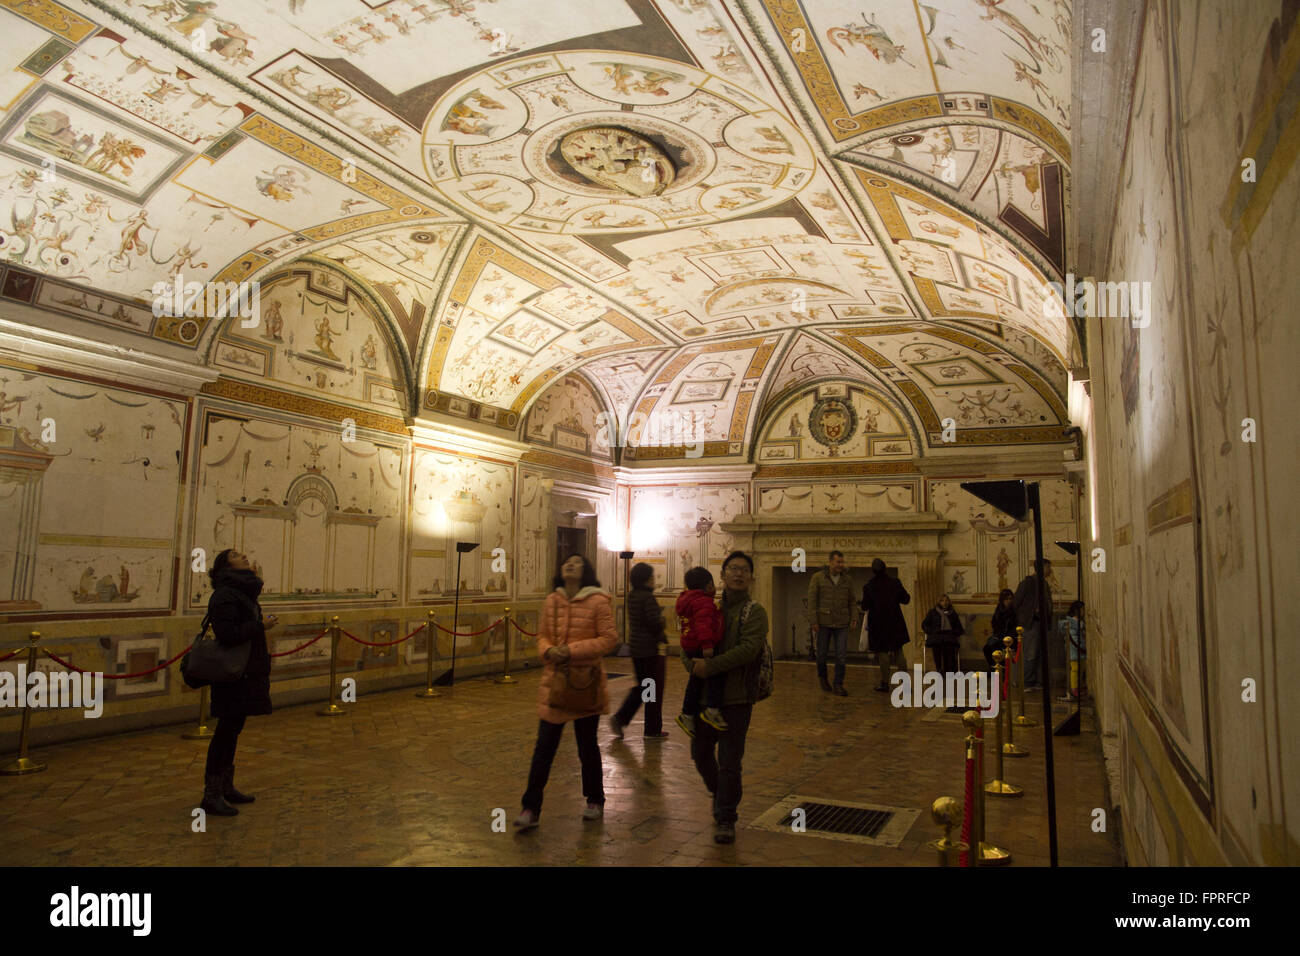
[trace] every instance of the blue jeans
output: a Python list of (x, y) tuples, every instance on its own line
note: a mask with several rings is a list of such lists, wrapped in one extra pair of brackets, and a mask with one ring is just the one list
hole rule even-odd
[(1036, 620), (1023, 632), (1024, 676), (1025, 688), (1030, 689), (1040, 687), (1040, 659), (1042, 636), (1042, 623)]
[(819, 627), (817, 634), (817, 672), (820, 679), (826, 679), (828, 671), (827, 662), (830, 640), (834, 638), (836, 646), (835, 677), (833, 682), (837, 687), (843, 684), (846, 671), (848, 627)]

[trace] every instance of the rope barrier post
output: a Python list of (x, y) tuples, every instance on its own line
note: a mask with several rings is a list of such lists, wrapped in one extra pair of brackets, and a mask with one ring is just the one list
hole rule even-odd
[(1010, 852), (985, 841), (985, 807), (983, 778), (984, 772), (983, 719), (976, 711), (966, 711), (962, 718), (964, 724), (972, 730), (974, 754), (975, 778), (971, 835), (970, 841), (972, 862), (977, 866), (998, 865), (1012, 862)]
[(206, 722), (208, 714), (209, 698), (209, 688), (206, 684), (201, 689), (199, 701), (198, 722), (195, 729), (181, 735), (183, 739), (195, 740), (202, 739), (210, 739), (213, 735), (213, 731), (208, 727)]
[(514, 684), (518, 682), (509, 675), (511, 631), (510, 613), (511, 608), (506, 605), (502, 620), (505, 642), (503, 674), (494, 681), (498, 684)]
[[(984, 788), (985, 793), (1001, 796), (1016, 797), (1023, 795), (1023, 788), (1004, 782), (1004, 761), (1005, 751), (1003, 743), (1002, 717), (1000, 712), (994, 720), (996, 725), (997, 758), (995, 779), (988, 783)], [(1005, 667), (1004, 662), (1007, 655), (1002, 651), (993, 651), (995, 674), (1000, 677)], [(1008, 719), (1011, 710), (1007, 707)]]
[(959, 855), (969, 850), (969, 845), (959, 841), (954, 842), (951, 838), (951, 831), (961, 814), (961, 804), (954, 798), (945, 796), (935, 799), (930, 810), (935, 824), (944, 828), (943, 836), (938, 840), (927, 843), (925, 847), (937, 850), (939, 855), (939, 867), (950, 867), (958, 865)]
[(349, 712), (336, 702), (337, 692), (337, 655), (341, 634), (338, 615), (333, 615), (331, 624), (332, 640), (330, 667), (330, 688), (329, 705), (316, 712), (321, 716), (342, 716)]
[[(1020, 719), (1013, 719), (1012, 709), (1008, 706), (1006, 714), (1006, 741), (1000, 745), (1000, 753), (1005, 756), (1018, 758), (1029, 756), (1029, 750), (1016, 744), (1014, 740), (1014, 726), (1020, 724)], [(1023, 665), (1024, 655), (1022, 646), (1020, 656), (1020, 665), (1022, 682), (1020, 690), (1021, 704), (1021, 714), (1023, 718)], [(1002, 653), (1005, 661), (1009, 654), (1012, 640), (1009, 636), (1004, 639), (1005, 652), (994, 652), (995, 658), (998, 653)], [(999, 715), (999, 737), (1001, 734), (1001, 725), (1002, 719)], [(1029, 720), (1029, 724), (1033, 725), (1035, 721)], [(1023, 637), (1023, 629), (1017, 629), (1022, 632)]]
[(426, 632), (426, 647), (427, 651), (426, 672), (426, 688), (416, 693), (416, 697), (422, 699), (432, 699), (440, 696), (440, 692), (433, 687), (433, 673), (436, 632), (435, 612), (430, 609), (427, 613)]
[[(964, 795), (962, 807), (962, 826), (960, 836), (960, 842), (966, 849), (959, 852), (959, 867), (968, 867), (972, 865), (969, 850), (974, 841), (975, 834), (973, 829), (975, 778), (975, 748), (976, 738), (973, 732), (964, 737), (965, 754), (964, 767)], [(969, 727), (963, 716), (963, 724)]]
[[(1024, 680), (1024, 663), (1025, 657), (1023, 641), (1024, 635), (1024, 627), (1017, 626), (1019, 672), (1018, 691), (1018, 705), (1019, 714), (1014, 721), (1015, 725), (1023, 727), (1037, 726), (1037, 722), (1025, 714)], [(1009, 643), (1010, 637), (1004, 638), (1004, 644)], [(1039, 639), (1046, 639), (1043, 635)]]
[[(19, 693), (22, 699), (22, 711), (18, 757), (0, 766), (0, 775), (22, 775), (41, 772), (47, 769), (47, 764), (41, 761), (31, 759), (28, 755), (31, 710), (26, 703), (26, 682), (25, 678), (19, 682)], [(33, 630), (28, 637), (30, 642), (26, 667), (26, 674), (36, 673), (37, 645), (40, 639), (40, 632)]]

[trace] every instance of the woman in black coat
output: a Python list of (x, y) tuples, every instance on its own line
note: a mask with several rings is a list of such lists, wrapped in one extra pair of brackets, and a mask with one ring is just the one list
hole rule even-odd
[(652, 699), (646, 702), (644, 737), (648, 740), (660, 740), (669, 736), (662, 728), (662, 704), (665, 691), (667, 639), (662, 609), (653, 595), (656, 581), (653, 566), (643, 562), (632, 566), (629, 577), (631, 587), (627, 600), (629, 648), (635, 671), (636, 681), (619, 709), (611, 718), (611, 728), (617, 737), (622, 738), (624, 730), (642, 703), (646, 678), (652, 679)]
[(216, 556), (209, 574), (214, 590), (208, 604), (208, 619), (216, 640), (226, 646), (251, 643), (247, 668), (239, 680), (211, 684), (211, 712), (218, 722), (208, 749), (202, 807), (209, 814), (231, 816), (239, 813), (230, 803), (251, 803), (256, 798), (240, 793), (234, 786), (234, 759), (238, 738), (248, 716), (270, 714), (270, 659), (265, 633), (278, 622), (274, 615), (263, 618), (258, 600), (264, 583), (252, 570), (247, 556), (232, 549), (226, 549)]
[(998, 606), (992, 615), (990, 636), (984, 646), (984, 653), (990, 674), (993, 672), (994, 663), (992, 655), (995, 650), (1007, 650), (1002, 638), (1009, 636), (1013, 639), (1011, 647), (1012, 653), (1016, 650), (1017, 618), (1014, 606), (1014, 593), (1007, 587), (1000, 592)]
[(957, 672), (959, 664), (960, 637), (965, 631), (959, 615), (952, 606), (949, 596), (944, 594), (927, 614), (921, 626), (926, 636), (926, 646), (933, 649), (937, 670), (945, 674)]
[(873, 576), (864, 587), (863, 596), (859, 606), (863, 610), (868, 631), (868, 649), (876, 654), (881, 671), (881, 682), (874, 688), (878, 691), (888, 691), (892, 668), (903, 666), (901, 649), (911, 641), (900, 606), (910, 603), (910, 596), (901, 582), (889, 576), (884, 561), (878, 558), (872, 561)]

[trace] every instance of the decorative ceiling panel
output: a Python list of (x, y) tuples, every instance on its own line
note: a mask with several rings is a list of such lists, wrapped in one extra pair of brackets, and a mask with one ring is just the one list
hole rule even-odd
[(1028, 0), (904, 0), (867, 7), (856, 0), (749, 0), (740, 4), (750, 24), (793, 71), (792, 86), (812, 106), (830, 140), (837, 143), (901, 123), (935, 118), (992, 120), (1023, 129), (1068, 160), (1071, 7), (1067, 0), (1044, 0), (1041, 6)]
[(659, 340), (602, 298), (571, 288), (557, 278), (481, 237), (472, 244), (451, 282), (451, 292), (441, 312), (426, 381), (427, 390), (519, 413), (540, 388), (579, 361), (620, 350), (660, 344)]
[(807, 184), (815, 166), (811, 147), (789, 120), (765, 103), (717, 77), (674, 62), (651, 57), (592, 51), (558, 53), (473, 74), (451, 89), (431, 112), (424, 135), (429, 178), (450, 202), (470, 215), (523, 230), (554, 234), (662, 230), (729, 219), (780, 204)]
[[(1069, 212), (1069, 4), (1062, 0), (904, 0), (868, 6), (846, 0), (611, 0), (585, 6), (544, 0), (116, 0), (0, 0), (8, 57), (0, 66), (0, 298), (38, 307), (51, 326), (94, 337), (120, 331), (199, 349), (233, 377), (299, 375), (304, 389), (334, 388), (350, 400), (399, 407), (353, 387), (367, 375), (414, 407), (525, 437), (524, 415), (541, 394), (577, 371), (629, 429), (652, 414), (690, 423), (707, 457), (749, 457), (758, 420), (799, 391), (843, 376), (891, 401), (912, 432), (907, 455), (927, 455), (939, 418), (955, 418), (969, 443), (1058, 440), (1071, 328), (1042, 302), (1067, 257), (1063, 223)], [(217, 338), (212, 317), (152, 316), (155, 283), (264, 280), (283, 293), (286, 264), (296, 260), (305, 297), (337, 278), (391, 341), (368, 346), (362, 336), (324, 380), (303, 370), (317, 330), (293, 331), (294, 345)], [(628, 461), (688, 456), (654, 439), (631, 451)], [(290, 308), (272, 293), (263, 308)]]

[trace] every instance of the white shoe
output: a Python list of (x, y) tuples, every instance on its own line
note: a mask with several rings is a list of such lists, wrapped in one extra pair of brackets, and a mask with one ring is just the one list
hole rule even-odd
[(598, 820), (603, 818), (603, 804), (588, 803), (582, 815), (584, 820)]
[(521, 813), (514, 821), (514, 826), (521, 830), (526, 830), (534, 828), (539, 825), (538, 815), (534, 811), (525, 809)]

